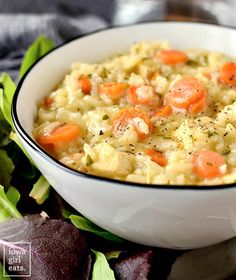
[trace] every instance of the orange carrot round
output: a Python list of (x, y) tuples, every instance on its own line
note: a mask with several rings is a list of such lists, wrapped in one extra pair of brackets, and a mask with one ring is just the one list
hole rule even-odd
[(222, 175), (222, 171), (221, 168), (225, 163), (225, 161), (223, 157), (216, 152), (208, 150), (203, 150), (196, 152), (193, 156), (194, 171), (199, 177), (204, 178), (212, 178), (217, 177)]
[(212, 78), (212, 76), (211, 72), (207, 71), (209, 72), (205, 71), (207, 72), (203, 72), (203, 75), (209, 80), (213, 79)]
[(173, 111), (171, 106), (170, 105), (166, 105), (164, 106), (163, 106), (157, 110), (155, 111), (154, 116), (159, 117), (166, 117), (171, 115)]
[(224, 84), (227, 85), (232, 86), (236, 86), (236, 62), (226, 62), (221, 68), (219, 72), (219, 81)]
[(104, 94), (106, 95), (113, 100), (117, 100), (123, 96), (125, 95), (126, 91), (127, 87), (128, 89), (128, 84), (123, 82), (107, 82), (100, 84), (99, 88), (99, 92), (100, 94)]
[[(150, 133), (151, 129), (151, 123), (150, 118), (146, 112), (140, 109), (130, 107), (124, 109), (117, 113), (112, 120), (113, 124), (113, 133), (116, 138), (118, 138), (122, 136), (125, 132), (128, 126), (128, 125), (132, 125), (134, 128), (138, 136), (139, 140), (141, 140), (146, 137)], [(147, 126), (148, 130), (147, 132), (142, 130), (142, 129), (135, 120), (140, 119), (142, 120), (146, 126)]]
[(207, 97), (206, 91), (203, 85), (199, 80), (194, 77), (187, 77), (189, 78), (184, 78), (176, 82), (172, 87), (167, 95), (166, 99), (168, 104), (175, 108), (187, 110), (194, 113), (197, 113), (202, 111), (206, 105), (206, 95)]
[(83, 75), (81, 75), (78, 80), (79, 85), (81, 89), (84, 94), (89, 94), (91, 93), (92, 85), (90, 80), (87, 76)]
[(157, 58), (161, 59), (162, 62), (166, 64), (172, 65), (181, 63), (185, 63), (187, 60), (187, 56), (184, 52), (177, 50), (161, 50), (157, 52), (156, 55)]
[(54, 129), (51, 133), (47, 134), (41, 134), (38, 139), (38, 142), (42, 145), (55, 144), (59, 142), (63, 143), (67, 143), (75, 139), (79, 136), (80, 132), (78, 126), (72, 123), (66, 123), (64, 124), (59, 126)]
[(44, 99), (43, 103), (45, 107), (50, 107), (53, 103), (53, 99), (51, 97), (47, 96), (44, 98)]
[(133, 104), (136, 105), (140, 105), (140, 104), (149, 106), (153, 106), (157, 104), (159, 100), (158, 96), (156, 95), (155, 94), (152, 87), (147, 85), (142, 85), (140, 86), (131, 86), (128, 90), (128, 101)]
[(159, 165), (163, 167), (167, 165), (167, 160), (166, 158), (161, 152), (153, 150), (154, 149), (147, 149), (145, 152), (151, 159), (153, 161)]
[(204, 107), (205, 109), (206, 103), (206, 95), (204, 95), (204, 96), (190, 106), (190, 111), (193, 113), (198, 113), (202, 111), (203, 111)]

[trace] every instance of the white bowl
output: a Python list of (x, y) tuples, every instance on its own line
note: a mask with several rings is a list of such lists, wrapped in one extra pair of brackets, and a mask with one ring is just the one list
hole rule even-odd
[(39, 169), (59, 194), (79, 212), (98, 225), (128, 240), (147, 245), (179, 249), (187, 249), (205, 246), (220, 242), (236, 235), (236, 185), (203, 187), (146, 185), (116, 181), (76, 172), (64, 166), (44, 151), (34, 140), (32, 136), (32, 128), (37, 111), (36, 102), (51, 91), (70, 69), (70, 64), (75, 61), (92, 62), (100, 61), (111, 54), (127, 50), (132, 43), (140, 41), (168, 40), (174, 48), (180, 49), (191, 48), (200, 48), (220, 51), (236, 57), (236, 30), (229, 28), (197, 23), (163, 22), (157, 22), (110, 29), (75, 39), (57, 48), (44, 57), (32, 67), (19, 83), (13, 102), (13, 114), (14, 122), (19, 138)]

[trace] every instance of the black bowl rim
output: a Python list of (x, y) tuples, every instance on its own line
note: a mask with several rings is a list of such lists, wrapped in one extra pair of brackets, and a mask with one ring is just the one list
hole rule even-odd
[(56, 50), (60, 48), (73, 41), (80, 39), (80, 38), (92, 36), (94, 34), (113, 29), (118, 29), (122, 28), (135, 26), (139, 25), (160, 23), (169, 24), (185, 24), (209, 26), (215, 26), (219, 28), (230, 29), (236, 30), (234, 26), (219, 25), (215, 23), (209, 23), (202, 21), (193, 21), (195, 22), (187, 21), (165, 21), (161, 20), (159, 21), (148, 21), (140, 22), (132, 24), (128, 24), (119, 26), (111, 26), (104, 28), (88, 33), (77, 36), (57, 46), (39, 59), (30, 67), (20, 80), (18, 84), (13, 98), (11, 112), (13, 122), (18, 133), (31, 148), (40, 154), (43, 158), (59, 168), (76, 176), (105, 182), (120, 185), (123, 187), (136, 187), (148, 189), (169, 190), (192, 190), (196, 191), (207, 190), (214, 190), (231, 189), (236, 187), (236, 182), (234, 183), (218, 185), (171, 185), (139, 183), (118, 180), (85, 173), (75, 170), (63, 164), (52, 156), (41, 147), (25, 130), (22, 126), (18, 118), (17, 111), (17, 102), (20, 91), (24, 81), (34, 67), (42, 60)]

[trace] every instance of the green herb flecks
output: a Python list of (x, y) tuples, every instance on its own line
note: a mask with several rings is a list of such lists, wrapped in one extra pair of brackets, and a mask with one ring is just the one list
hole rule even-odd
[(105, 114), (102, 119), (105, 120), (109, 119), (109, 116), (106, 114)]
[(107, 78), (109, 73), (109, 71), (105, 68), (103, 68), (100, 74), (101, 78)]
[(198, 62), (194, 60), (189, 60), (185, 63), (189, 66), (194, 67), (198, 66)]
[(207, 133), (207, 134), (209, 138), (215, 135), (218, 135), (218, 133), (214, 131), (210, 131), (210, 129)]
[(222, 151), (222, 155), (228, 155), (231, 151), (232, 150), (228, 147), (227, 147)]
[(92, 159), (90, 155), (87, 155), (86, 158), (86, 165), (87, 167), (91, 165), (91, 163), (92, 165), (94, 161)]

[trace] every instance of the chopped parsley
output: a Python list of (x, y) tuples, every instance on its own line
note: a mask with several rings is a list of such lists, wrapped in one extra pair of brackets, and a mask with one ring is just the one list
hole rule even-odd
[(94, 162), (89, 154), (88, 154), (86, 158), (86, 166), (91, 166), (89, 165), (93, 164), (93, 162)]
[(190, 66), (194, 67), (198, 65), (198, 62), (193, 60), (189, 60), (185, 63), (189, 66)]
[(230, 148), (226, 148), (226, 149), (222, 151), (222, 155), (226, 155), (230, 153), (231, 151), (231, 149)]
[(109, 116), (106, 114), (105, 114), (102, 119), (105, 120), (109, 119)]
[(109, 71), (105, 68), (103, 68), (100, 74), (101, 78), (107, 78), (109, 73)]
[(215, 135), (218, 135), (218, 133), (214, 131), (212, 132), (213, 131), (208, 131), (208, 133), (207, 133), (209, 138)]

